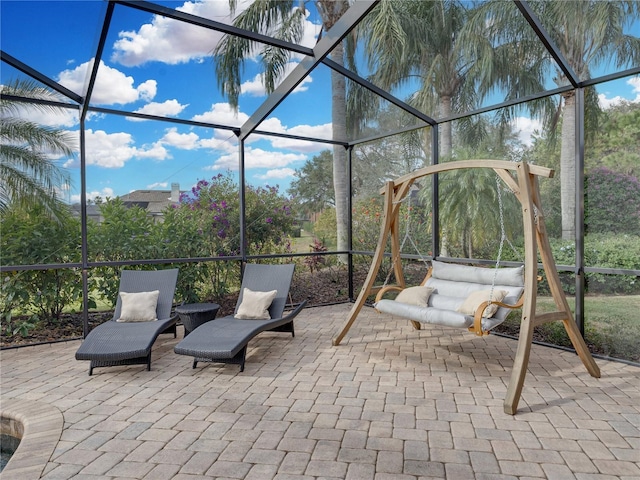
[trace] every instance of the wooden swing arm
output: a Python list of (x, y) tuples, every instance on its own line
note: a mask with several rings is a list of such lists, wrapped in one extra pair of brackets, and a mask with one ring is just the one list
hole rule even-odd
[[(522, 162), (513, 162), (501, 160), (468, 160), (449, 162), (424, 167), (413, 172), (399, 177), (391, 181), (394, 189), (408, 182), (411, 184), (417, 180), (423, 177), (443, 172), (462, 169), (475, 168), (490, 168), (496, 171), (501, 177), (512, 189), (519, 190), (516, 182), (508, 172), (517, 172), (518, 166)], [(549, 168), (528, 164), (530, 174), (547, 178), (552, 178), (554, 174), (554, 170)], [(386, 186), (380, 189), (380, 194), (385, 195)], [(504, 172), (499, 171), (504, 170)]]
[(502, 302), (494, 301), (491, 302), (487, 301), (481, 303), (476, 310), (474, 316), (474, 325), (467, 329), (479, 336), (489, 335), (490, 331), (482, 331), (482, 322), (483, 314), (486, 308), (490, 305), (498, 305), (499, 307), (503, 307), (511, 309), (515, 309), (523, 307), (524, 302), (523, 294), (521, 295), (520, 298), (516, 304), (507, 304)]
[(382, 300), (383, 296), (389, 292), (398, 291), (396, 292), (400, 292), (406, 288), (398, 285), (389, 285), (387, 286), (381, 287), (378, 291), (376, 295), (375, 300), (376, 303), (381, 300)]

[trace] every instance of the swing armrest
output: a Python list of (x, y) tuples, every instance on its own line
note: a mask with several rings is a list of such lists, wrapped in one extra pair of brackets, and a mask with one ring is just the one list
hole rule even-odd
[(383, 295), (391, 291), (396, 291), (400, 292), (405, 289), (404, 288), (399, 286), (389, 285), (391, 286), (385, 286), (380, 289), (377, 294), (375, 298), (376, 303), (382, 299)]
[(522, 307), (524, 302), (524, 297), (522, 295), (516, 304), (508, 304), (501, 302), (495, 301), (491, 302), (487, 301), (481, 303), (476, 310), (474, 316), (474, 325), (467, 330), (473, 332), (479, 336), (487, 335), (489, 332), (484, 332), (482, 329), (482, 322), (483, 314), (486, 308), (491, 304), (498, 305), (499, 307), (503, 307), (511, 309), (514, 309)]

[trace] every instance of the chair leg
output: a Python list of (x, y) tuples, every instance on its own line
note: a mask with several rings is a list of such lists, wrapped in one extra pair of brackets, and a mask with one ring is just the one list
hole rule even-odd
[(89, 372), (89, 376), (92, 376), (93, 369), (94, 367), (92, 361), (90, 364)]
[(240, 353), (241, 357), (240, 362), (240, 372), (242, 372), (244, 371), (246, 356), (247, 346), (244, 346)]
[(150, 353), (147, 359), (147, 371), (150, 371), (151, 369), (151, 355)]
[(192, 366), (192, 369), (195, 369), (197, 365), (198, 361), (194, 358)]

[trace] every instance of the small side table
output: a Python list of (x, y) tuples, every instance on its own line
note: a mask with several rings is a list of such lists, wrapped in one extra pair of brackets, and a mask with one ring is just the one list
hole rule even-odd
[(179, 316), (185, 328), (185, 337), (199, 326), (209, 321), (214, 320), (217, 313), (221, 305), (214, 303), (195, 303), (177, 306), (175, 310)]

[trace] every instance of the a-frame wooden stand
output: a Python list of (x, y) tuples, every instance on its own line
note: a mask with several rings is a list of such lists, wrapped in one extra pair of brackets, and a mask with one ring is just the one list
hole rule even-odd
[[(516, 413), (526, 374), (533, 337), (533, 327), (552, 321), (561, 321), (576, 351), (589, 373), (594, 377), (600, 377), (600, 371), (589, 351), (579, 331), (562, 288), (551, 250), (543, 218), (538, 181), (539, 176), (549, 178), (553, 176), (553, 170), (525, 163), (494, 160), (468, 160), (429, 166), (387, 183), (381, 192), (385, 197), (385, 201), (380, 235), (368, 275), (343, 327), (333, 341), (334, 346), (338, 346), (355, 321), (368, 296), (377, 290), (374, 283), (382, 261), (389, 236), (391, 237), (391, 252), (397, 284), (402, 288), (405, 284), (400, 258), (399, 225), (399, 212), (402, 199), (406, 196), (414, 182), (423, 177), (443, 172), (471, 168), (492, 168), (514, 193), (521, 205), (523, 220), (525, 248), (525, 280), (521, 323), (517, 350), (504, 403), (504, 412), (512, 415)], [(536, 314), (537, 280), (538, 274), (538, 251), (557, 310), (549, 313)]]

